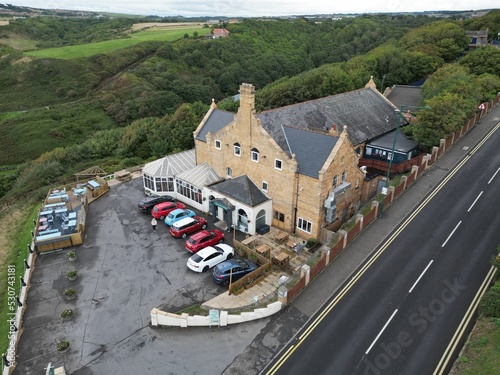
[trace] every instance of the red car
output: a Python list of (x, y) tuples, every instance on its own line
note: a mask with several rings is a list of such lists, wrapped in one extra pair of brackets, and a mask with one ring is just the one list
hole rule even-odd
[(164, 220), (164, 219), (169, 213), (175, 209), (184, 209), (185, 207), (186, 206), (182, 203), (178, 202), (165, 202), (155, 205), (151, 211), (152, 216), (160, 220)]
[(170, 233), (173, 237), (180, 238), (186, 238), (188, 234), (195, 232), (201, 229), (207, 229), (207, 222), (204, 218), (197, 216), (193, 217), (188, 217), (180, 220), (174, 223), (170, 228)]
[(225, 236), (223, 232), (219, 230), (213, 229), (215, 230), (204, 230), (200, 232), (193, 235), (186, 241), (185, 248), (192, 253), (195, 253), (204, 248), (210, 246), (217, 244), (223, 243)]

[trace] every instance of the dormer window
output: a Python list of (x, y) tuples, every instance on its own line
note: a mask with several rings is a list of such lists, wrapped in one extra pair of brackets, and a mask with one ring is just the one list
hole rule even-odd
[(235, 143), (234, 146), (234, 155), (239, 156), (241, 156), (241, 148), (239, 143)]
[(252, 148), (251, 153), (251, 160), (254, 162), (258, 162), (259, 160), (259, 152), (256, 148)]
[(215, 143), (215, 148), (219, 150), (221, 149), (221, 142), (220, 140), (216, 140)]

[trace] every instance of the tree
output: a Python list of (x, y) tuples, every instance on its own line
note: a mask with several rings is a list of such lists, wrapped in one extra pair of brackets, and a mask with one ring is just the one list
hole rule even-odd
[(485, 46), (483, 47), (474, 49), (468, 53), (463, 58), (459, 60), (459, 64), (468, 67), (471, 73), (478, 75), (485, 73), (489, 73), (500, 77), (500, 49), (495, 48), (491, 46)]
[(458, 94), (445, 92), (425, 101), (425, 104), (431, 108), (419, 111), (418, 116), (418, 122), (402, 128), (404, 133), (411, 136), (415, 141), (419, 142), (424, 149), (429, 151), (435, 146), (439, 145), (440, 139), (447, 139), (452, 133), (457, 131), (465, 124), (469, 117), (467, 107), (470, 104)]

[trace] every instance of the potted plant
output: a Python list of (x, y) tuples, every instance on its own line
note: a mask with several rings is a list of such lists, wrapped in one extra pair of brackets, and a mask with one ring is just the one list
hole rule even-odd
[(72, 281), (76, 280), (78, 276), (77, 272), (78, 271), (74, 269), (67, 271), (67, 276), (70, 281)]
[(66, 258), (70, 261), (74, 261), (77, 259), (77, 255), (76, 252), (72, 251), (71, 251), (70, 252), (66, 254)]
[(64, 291), (64, 296), (65, 294), (66, 299), (71, 300), (75, 298), (76, 296), (76, 290), (73, 288), (69, 288)]
[(61, 317), (64, 319), (71, 319), (74, 315), (74, 311), (71, 309), (66, 309), (61, 312)]
[(70, 349), (70, 345), (69, 341), (65, 340), (61, 340), (56, 343), (56, 350), (61, 353), (65, 352)]

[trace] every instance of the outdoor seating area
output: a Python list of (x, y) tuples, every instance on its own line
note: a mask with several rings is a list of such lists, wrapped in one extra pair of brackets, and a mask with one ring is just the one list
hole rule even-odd
[(274, 265), (282, 268), (288, 272), (295, 272), (304, 264), (308, 261), (312, 254), (307, 250), (306, 246), (307, 242), (302, 238), (288, 233), (276, 228), (271, 227), (270, 232), (263, 235), (258, 235), (248, 236), (240, 241), (240, 243), (266, 258), (270, 259)]

